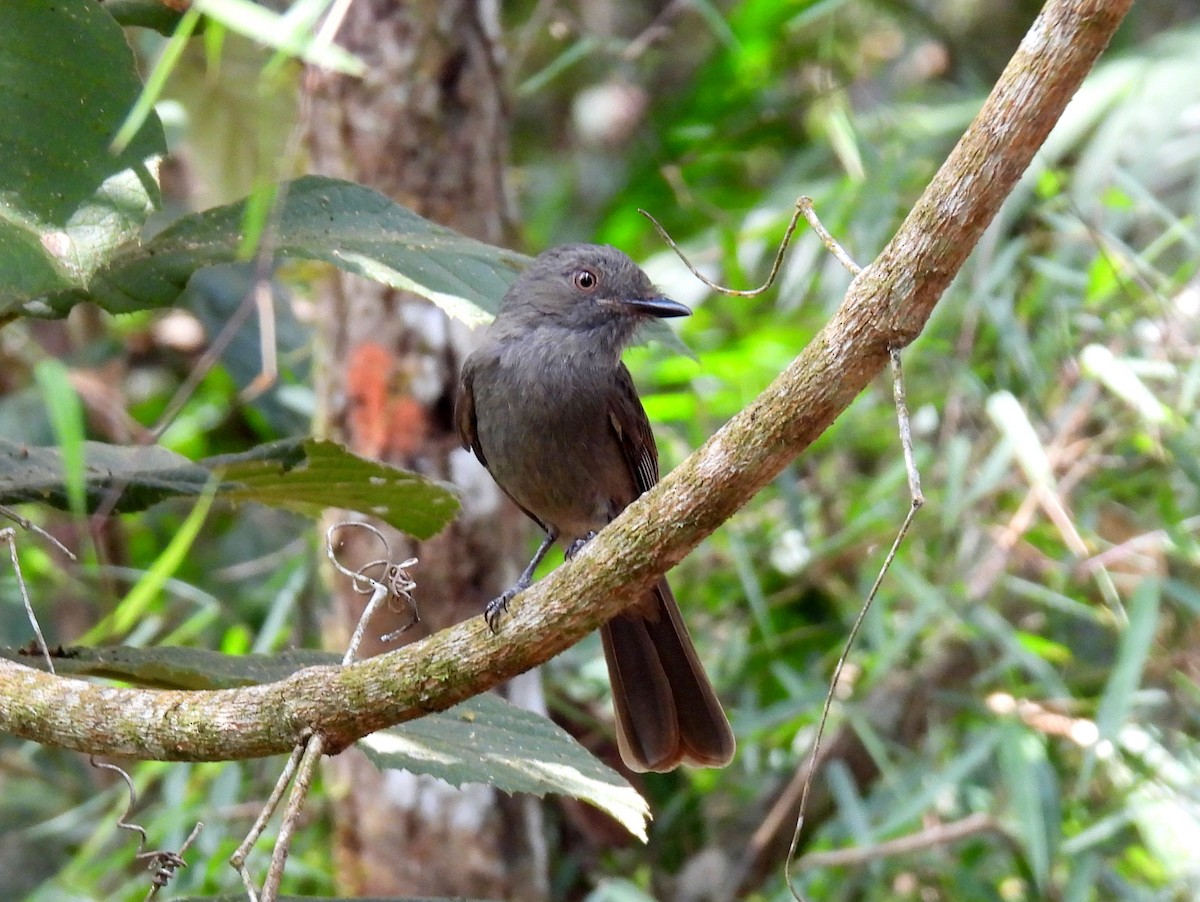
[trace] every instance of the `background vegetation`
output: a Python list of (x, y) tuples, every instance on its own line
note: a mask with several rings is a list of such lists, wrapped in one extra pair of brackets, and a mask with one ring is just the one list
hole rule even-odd
[[(1194, 3), (1141, 2), (904, 361), (927, 505), (882, 589), (839, 690), (835, 720), (860, 750), (822, 772), (820, 825), (807, 851), (865, 847), (981, 814), (989, 819), (964, 840), (804, 870), (800, 883), (816, 899), (1190, 899), (1200, 893), (1200, 662), (1196, 615), (1200, 612), (1200, 361), (1200, 11)], [(742, 288), (762, 278), (797, 195), (812, 195), (825, 223), (864, 265), (880, 249), (974, 113), (1036, 11), (1034, 4), (742, 0), (711, 3), (516, 3), (505, 11), (514, 129), (512, 163), (527, 251), (580, 238), (613, 243), (643, 259), (661, 287), (697, 308), (680, 332), (695, 360), (646, 347), (629, 355), (669, 468), (765, 386), (830, 315), (849, 280), (810, 234), (797, 238), (778, 287), (753, 301), (710, 295), (679, 266), (636, 210), (649, 209), (712, 275)], [(697, 898), (735, 883), (756, 899), (787, 899), (774, 849), (791, 828), (765, 829), (806, 753), (834, 660), (909, 503), (889, 387), (881, 381), (774, 484), (672, 573), (672, 582), (733, 721), (740, 752), (729, 770), (650, 775), (638, 783), (655, 812), (649, 845), (637, 844), (594, 812), (553, 805), (555, 898)], [(105, 523), (92, 540), (85, 518), (21, 509), (85, 555), (73, 566), (24, 536), (20, 560), (50, 644), (194, 645), (236, 653), (312, 644), (324, 591), (311, 522), (259, 506), (213, 506), (183, 554), (164, 555), (193, 512), (193, 502), (173, 501)], [(160, 418), (239, 293), (192, 285), (177, 311), (110, 315), (78, 307), (66, 321), (18, 320), (0, 331), (0, 435), (31, 445), (133, 440)], [(44, 900), (141, 898), (140, 875), (112, 864), (132, 843), (113, 827), (126, 796), (75, 755), (9, 740), (0, 742), (0, 897)], [(276, 151), (296, 115), (297, 72), (228, 36), (217, 62), (211, 26), (170, 73), (161, 110), (172, 155), (164, 179), (167, 216), (178, 196), (209, 207), (281, 176)], [(238, 394), (259, 370), (253, 319), (189, 394), (160, 443), (193, 459), (307, 433), (312, 401), (307, 286), (321, 272), (295, 263), (282, 272), (279, 385), (249, 402)], [(208, 823), (177, 886), (194, 893), (232, 889), (226, 859), (276, 762), (222, 765), (140, 764), (133, 768), (146, 829), (176, 845), (198, 818)], [(579, 735), (606, 731), (606, 681), (594, 638), (547, 666), (552, 714)], [(288, 863), (292, 892), (334, 892), (319, 799)], [(0, 646), (30, 639), (11, 571), (0, 574)], [(163, 49), (159, 34), (134, 27), (128, 37), (148, 66)], [(130, 592), (153, 573), (161, 592)]]

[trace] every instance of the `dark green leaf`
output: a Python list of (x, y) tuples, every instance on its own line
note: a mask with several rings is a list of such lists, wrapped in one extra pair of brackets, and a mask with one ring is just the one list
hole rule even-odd
[[(413, 291), (435, 302), (450, 314), (469, 323), (484, 323), (527, 260), (523, 255), (480, 242), (428, 221), (375, 191), (353, 183), (311, 175), (280, 186), (276, 229), (272, 236), (277, 254), (284, 257), (320, 260), (396, 288)], [(182, 218), (148, 242), (121, 251), (89, 286), (57, 293), (50, 300), (53, 314), (62, 314), (79, 301), (90, 300), (115, 313), (175, 305), (192, 275), (201, 267), (238, 261), (243, 253), (244, 201)]]
[[(160, 122), (154, 115), (120, 154), (110, 152), (110, 140), (141, 89), (134, 58), (117, 23), (92, 0), (62, 0), (54, 3), (19, 0), (0, 4), (0, 124), (0, 303), (0, 314), (49, 292), (85, 288), (96, 270), (111, 258), (116, 249), (135, 238), (160, 197), (153, 172), (154, 159), (166, 151)], [(26, 307), (27, 312), (46, 312), (37, 302)]]
[[(459, 504), (451, 488), (409, 471), (357, 457), (334, 442), (307, 440), (300, 444), (287, 441), (264, 446), (254, 456), (242, 454), (204, 460), (204, 465), (220, 472), (224, 483), (234, 485), (221, 493), (229, 498), (254, 501), (315, 516), (327, 507), (341, 507), (369, 514), (419, 539), (426, 539), (437, 533), (457, 512)], [(276, 457), (275, 449), (300, 453), (300, 459), (289, 461)]]
[[(458, 510), (458, 502), (450, 489), (415, 473), (357, 457), (332, 442), (288, 440), (260, 446), (242, 454), (221, 456), (194, 462), (158, 446), (118, 446), (86, 441), (84, 478), (89, 510), (93, 510), (114, 492), (119, 492), (114, 510), (121, 512), (138, 511), (168, 497), (197, 495), (213, 477), (221, 480), (219, 495), (235, 500), (253, 501), (314, 516), (326, 507), (335, 506), (370, 514), (417, 538), (428, 538), (442, 528)], [(0, 439), (0, 504), (39, 502), (66, 509), (61, 456), (55, 448), (29, 448)]]

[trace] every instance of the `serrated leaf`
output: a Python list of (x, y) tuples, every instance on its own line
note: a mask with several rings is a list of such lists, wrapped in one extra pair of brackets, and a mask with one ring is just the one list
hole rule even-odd
[(111, 153), (109, 143), (141, 88), (134, 57), (118, 24), (93, 0), (63, 0), (53, 3), (30, 0), (0, 3), (0, 98), (0, 287), (0, 314), (46, 293), (87, 286), (94, 272), (121, 246), (136, 237), (150, 212), (158, 205), (158, 187), (151, 170), (166, 147), (161, 125), (153, 115), (120, 154)]
[[(472, 324), (485, 323), (496, 310), (503, 294), (529, 259), (520, 254), (480, 242), (429, 221), (370, 188), (337, 179), (309, 176), (280, 185), (280, 199), (272, 239), (278, 256), (323, 261), (390, 286), (423, 295), (457, 318)], [(208, 265), (236, 262), (242, 252), (245, 201), (183, 217), (147, 243), (123, 250), (100, 272), (88, 290), (61, 291), (48, 299), (53, 313), (60, 316), (80, 301), (90, 300), (115, 313), (175, 305), (194, 272)]]
[(644, 842), (649, 811), (646, 801), (618, 774), (599, 761), (561, 728), (541, 715), (514, 706), (494, 695), (485, 694), (471, 698), (436, 717), (426, 717), (372, 734), (357, 743), (379, 768), (399, 768), (442, 778), (454, 786), (478, 782), (510, 792), (526, 792), (541, 796), (553, 792), (586, 801), (609, 813)]
[[(119, 512), (139, 511), (167, 497), (196, 497), (213, 477), (222, 480), (217, 494), (231, 500), (253, 501), (314, 516), (332, 505), (371, 515), (421, 540), (434, 535), (454, 516), (460, 504), (448, 487), (409, 471), (357, 457), (334, 443), (311, 440), (275, 442), (240, 454), (220, 456), (193, 462), (160, 446), (118, 446), (95, 442), (84, 442), (84, 480), (89, 511), (105, 501), (113, 489), (121, 489), (114, 509)], [(41, 502), (66, 510), (62, 460), (57, 449), (44, 447), (29, 448), (0, 438), (0, 504)]]
[(341, 507), (371, 515), (419, 539), (426, 539), (437, 533), (458, 511), (459, 503), (452, 489), (410, 471), (358, 457), (333, 442), (308, 440), (303, 443), (304, 461), (299, 465), (286, 467), (274, 458), (247, 460), (242, 454), (230, 465), (220, 463), (226, 458), (210, 458), (202, 463), (221, 473), (223, 481), (238, 486), (221, 492), (225, 497), (236, 500), (250, 500), (315, 516), (328, 507)]

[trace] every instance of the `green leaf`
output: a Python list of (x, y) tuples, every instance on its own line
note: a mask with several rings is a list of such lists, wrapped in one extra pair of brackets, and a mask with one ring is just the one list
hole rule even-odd
[(161, 125), (153, 114), (120, 154), (110, 152), (110, 141), (141, 88), (134, 58), (117, 23), (93, 0), (10, 0), (0, 5), (0, 123), (0, 315), (25, 302), (29, 311), (41, 308), (30, 300), (46, 293), (87, 287), (93, 274), (118, 248), (134, 238), (160, 199), (153, 168), (166, 147)]
[[(1158, 624), (1161, 595), (1161, 585), (1158, 580), (1147, 578), (1140, 582), (1134, 592), (1129, 605), (1129, 622), (1121, 634), (1116, 660), (1110, 672), (1095, 718), (1098, 740), (1116, 745), (1121, 728), (1125, 725), (1133, 705), (1133, 698), (1141, 683), (1146, 663), (1153, 645)], [(1089, 746), (1078, 780), (1081, 790), (1089, 781), (1096, 762), (1097, 742)]]
[[(160, 446), (117, 446), (96, 442), (84, 442), (84, 480), (89, 511), (105, 501), (113, 490), (120, 490), (114, 510), (120, 512), (139, 511), (167, 497), (198, 496), (212, 477), (221, 479), (218, 495), (234, 500), (253, 501), (314, 516), (332, 505), (371, 515), (417, 538), (426, 539), (441, 529), (459, 509), (456, 497), (448, 487), (411, 472), (360, 458), (333, 443), (311, 440), (275, 442), (240, 454), (212, 457), (195, 463)], [(28, 448), (0, 438), (0, 504), (42, 502), (65, 510), (67, 503), (61, 456), (56, 448)]]
[[(480, 242), (429, 221), (367, 187), (340, 180), (310, 176), (280, 185), (276, 229), (271, 236), (279, 256), (323, 261), (387, 285), (423, 295), (455, 317), (474, 325), (486, 322), (498, 307), (503, 294), (529, 259), (520, 254)], [(86, 290), (82, 287), (57, 293), (50, 298), (50, 313), (61, 315), (78, 302), (90, 300), (115, 313), (175, 305), (194, 272), (206, 266), (237, 261), (241, 252), (246, 201), (183, 217), (147, 243), (124, 250), (109, 263)]]
[(1010, 801), (1013, 833), (1023, 851), (1040, 895), (1045, 895), (1049, 887), (1051, 865), (1056, 855), (1060, 830), (1060, 792), (1054, 772), (1047, 758), (1044, 740), (1014, 722), (1006, 725), (999, 748), (1000, 771)]
[(369, 735), (357, 743), (379, 768), (398, 768), (439, 777), (456, 786), (471, 782), (487, 784), (508, 792), (527, 792), (541, 796), (552, 792), (584, 800), (609, 813), (644, 842), (649, 811), (646, 802), (621, 776), (600, 762), (562, 729), (543, 716), (511, 705), (493, 694), (476, 696), (434, 717), (426, 717)]
[(371, 515), (419, 539), (426, 539), (437, 533), (458, 512), (459, 504), (452, 489), (410, 471), (357, 457), (333, 442), (307, 440), (297, 449), (303, 452), (303, 460), (294, 466), (280, 461), (272, 450), (294, 446), (290, 441), (264, 446), (262, 450), (271, 452), (269, 456), (251, 458), (245, 453), (201, 462), (223, 474), (224, 481), (235, 485), (221, 492), (225, 497), (237, 500), (250, 500), (316, 517), (326, 507), (341, 507)]

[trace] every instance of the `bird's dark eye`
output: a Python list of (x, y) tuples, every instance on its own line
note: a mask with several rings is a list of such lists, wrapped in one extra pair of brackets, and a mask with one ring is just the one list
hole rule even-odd
[(576, 288), (582, 291), (589, 292), (595, 289), (598, 283), (598, 279), (594, 271), (585, 268), (576, 271), (572, 277), (573, 283)]

